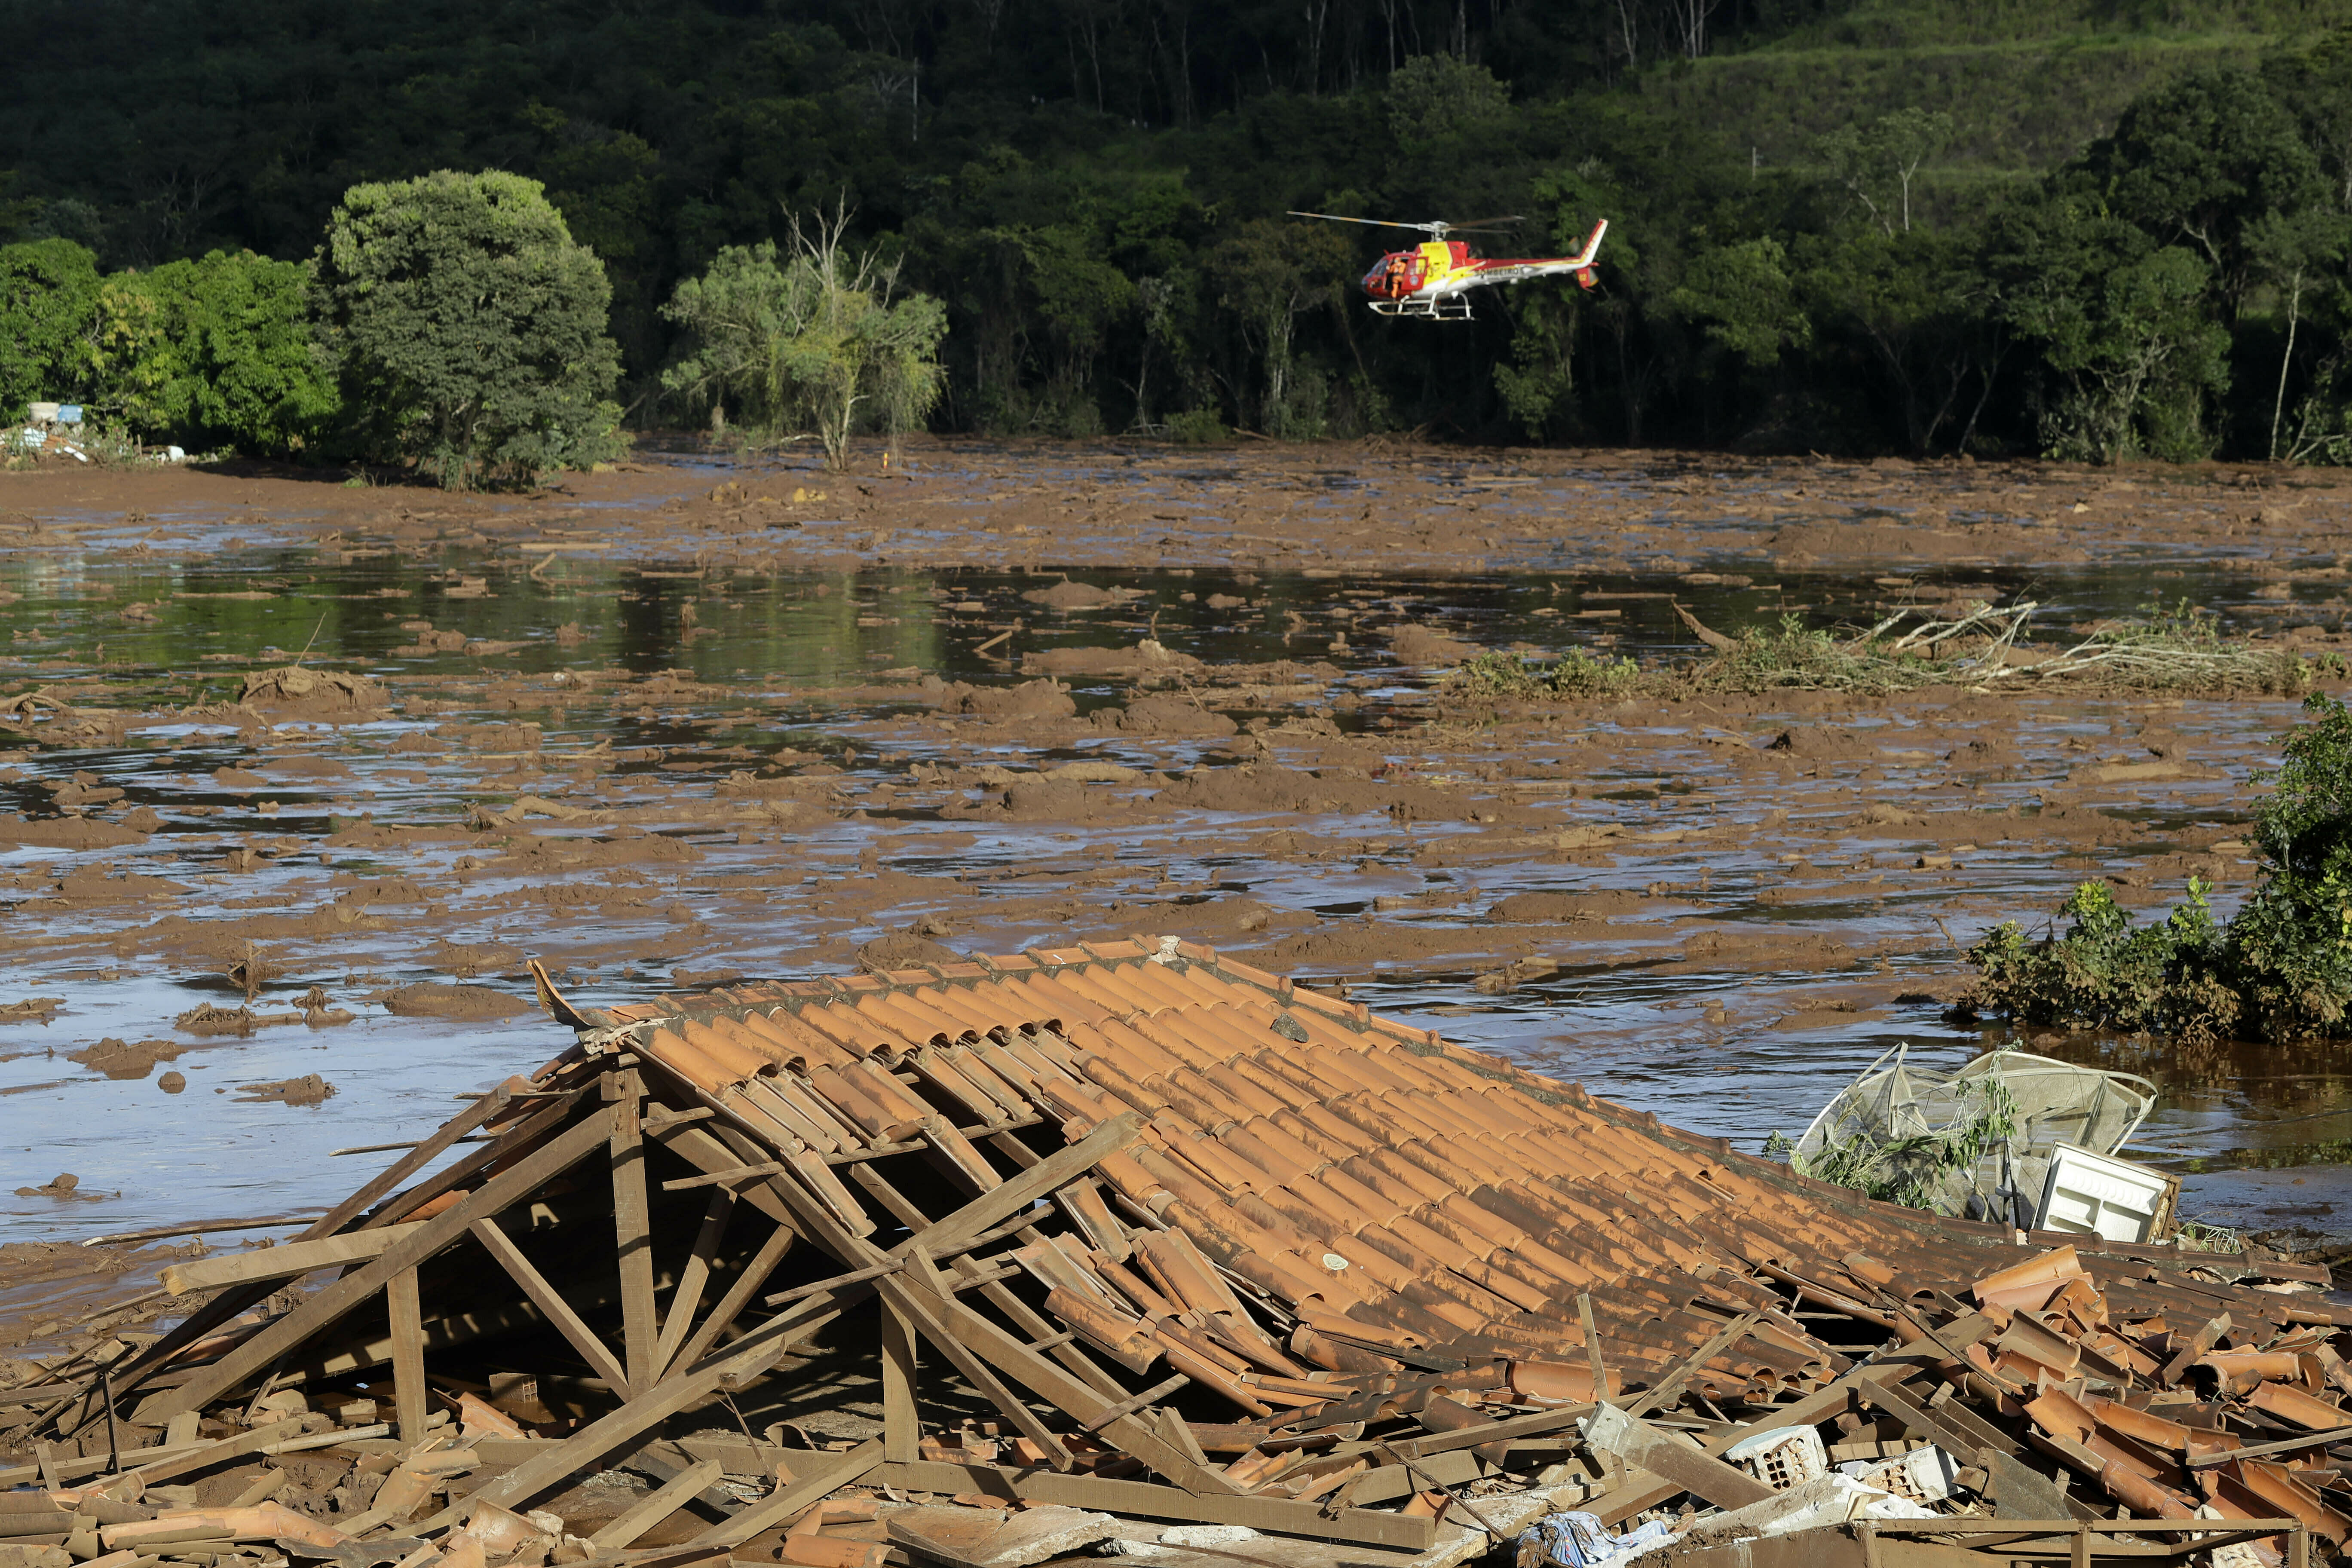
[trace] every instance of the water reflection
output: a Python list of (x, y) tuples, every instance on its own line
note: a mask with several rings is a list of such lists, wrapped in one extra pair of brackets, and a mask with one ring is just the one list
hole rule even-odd
[[(1406, 917), (1436, 934), (1462, 929), (1506, 892), (1622, 886), (1659, 901), (1607, 929), (1609, 954), (1494, 997), (1441, 958), (1347, 975), (1360, 999), (1745, 1147), (1802, 1127), (1829, 1095), (1897, 1039), (1953, 1066), (1984, 1046), (1916, 1001), (1852, 1016), (1802, 1010), (1824, 982), (1946, 967), (1940, 951), (1871, 960), (1864, 943), (1919, 944), (1951, 890), (1897, 879), (1803, 905), (1767, 904), (1759, 891), (1785, 870), (1769, 842), (1658, 848), (1624, 870), (1537, 864), (1432, 875), (1413, 852), (1465, 825), (1309, 824), (1347, 854), (1307, 864), (1251, 852), (1218, 814), (1046, 840), (892, 804), (918, 765), (1036, 759), (1020, 739), (909, 739), (918, 677), (1007, 685), (1030, 654), (1154, 641), (1215, 665), (1292, 663), (1332, 731), (1377, 742), (1385, 724), (1418, 721), (1381, 631), (1405, 617), (1490, 647), (1607, 647), (1662, 658), (1699, 653), (1673, 604), (1727, 631), (1790, 614), (1812, 626), (1860, 625), (1950, 584), (2041, 599), (2051, 633), (2166, 595), (2231, 606), (2243, 584), (2224, 568), (2112, 563), (2095, 570), (1921, 572), (1907, 588), (1853, 574), (1782, 571), (1709, 582), (1652, 574), (1315, 577), (1230, 570), (1071, 573), (1072, 581), (1135, 595), (1086, 613), (1039, 603), (1062, 574), (918, 570), (757, 574), (436, 542), (423, 546), (224, 547), (193, 563), (72, 553), (0, 564), (6, 687), (68, 689), (78, 702), (162, 715), (110, 745), (0, 755), (0, 808), (46, 819), (71, 774), (161, 819), (145, 844), (106, 855), (24, 844), (0, 848), (11, 918), (41, 940), (16, 982), (67, 1004), (53, 1024), (0, 1023), (0, 1121), (27, 1182), (71, 1168), (102, 1205), (19, 1201), (0, 1213), (0, 1238), (44, 1238), (125, 1224), (283, 1208), (341, 1194), (366, 1172), (323, 1151), (431, 1127), (457, 1093), (536, 1064), (563, 1041), (536, 1016), (453, 1022), (373, 1012), (340, 1031), (275, 1026), (241, 1040), (182, 1040), (184, 1096), (90, 1074), (64, 1058), (102, 1037), (152, 1038), (194, 1001), (218, 997), (220, 961), (162, 957), (145, 932), (229, 912), (284, 931), (299, 962), (263, 988), (265, 1006), (315, 984), (351, 998), (448, 973), (447, 948), (544, 952), (588, 1003), (611, 1005), (669, 989), (688, 960), (698, 973), (798, 974), (835, 969), (806, 939), (824, 879), (883, 851), (908, 884), (886, 925), (953, 916), (961, 942), (989, 946), (989, 900), (1156, 868), (1160, 898), (1186, 906), (1218, 892), (1345, 919), (1381, 900), (1454, 890)], [(781, 759), (829, 767), (861, 813), (793, 828), (781, 869), (776, 834), (728, 823), (659, 829), (692, 853), (615, 871), (591, 928), (531, 915), (548, 895), (516, 868), (480, 864), (460, 826), (480, 802), (575, 763), (623, 780), (717, 776)], [(2254, 1047), (2188, 1054), (2124, 1041), (2036, 1042), (2156, 1079), (2166, 1095), (2139, 1147), (2188, 1175), (2190, 1205), (2324, 1219), (2328, 1203), (2267, 1168), (2337, 1161), (2352, 1131), (2352, 1092), (2326, 1067)], [(433, 683), (373, 722), (264, 734), (233, 702), (245, 670), (298, 657)], [(1694, 966), (1672, 921), (1692, 913), (1840, 932), (1851, 960), (1765, 973)], [(1675, 775), (1662, 763), (1599, 794), (1625, 820), (1763, 822), (1772, 783)], [(1968, 891), (2024, 912), (2053, 906), (2080, 869), (1989, 851)], [(96, 858), (193, 892), (184, 907), (162, 888), (134, 911), (57, 899), (57, 878)], [(324, 1071), (340, 1093), (314, 1110), (243, 1103), (227, 1085)], [(1214, 742), (1139, 748), (1106, 733), (1055, 752), (1157, 768), (1198, 759)], [(414, 925), (374, 923), (375, 899), (423, 901), (444, 956), (421, 952)], [(449, 831), (391, 849), (334, 839), (360, 821)], [(2208, 813), (2178, 805), (2140, 815), (2179, 830), (2240, 805), (2222, 779)], [(1124, 682), (1072, 677), (1082, 712), (1128, 697)], [(1862, 883), (1890, 869), (1859, 846), (1838, 863)], [(2033, 805), (2038, 783), (1989, 784), (1985, 800)], [(511, 989), (511, 958), (486, 958), (476, 983)], [(1628, 733), (1659, 727), (1633, 712), (1595, 722)], [(2265, 722), (2219, 710), (2215, 726)]]

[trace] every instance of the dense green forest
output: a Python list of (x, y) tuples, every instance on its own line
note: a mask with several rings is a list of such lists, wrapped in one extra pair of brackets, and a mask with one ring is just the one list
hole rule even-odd
[[(505, 170), (541, 183), (572, 237), (603, 262), (625, 416), (639, 426), (709, 417), (684, 376), (679, 286), (845, 201), (852, 242), (945, 309), (938, 428), (1076, 436), (1139, 430), (1202, 437), (1227, 425), (1292, 438), (1420, 428), (1438, 437), (1875, 452), (2037, 451), (2083, 458), (2352, 457), (2352, 43), (2327, 30), (2335, 7), (2287, 0), (93, 0), (14, 33), (0, 78), (0, 337), (124, 330), (121, 306), (60, 318), (59, 288), (165, 300), (224, 290), (292, 300), (310, 283), (236, 256), (309, 265), (347, 189), (443, 170)], [(1612, 220), (1596, 290), (1550, 279), (1484, 294), (1465, 325), (1373, 318), (1354, 284), (1381, 249), (1416, 237), (1286, 219), (1290, 207), (1410, 219), (1527, 216), (1489, 254), (1571, 249), (1597, 216)], [(332, 452), (326, 394), (277, 343), (268, 416), (198, 418), (219, 374), (175, 368), (177, 392), (66, 385), (159, 437), (197, 425), (256, 446)], [(253, 304), (242, 331), (257, 342), (299, 325)]]

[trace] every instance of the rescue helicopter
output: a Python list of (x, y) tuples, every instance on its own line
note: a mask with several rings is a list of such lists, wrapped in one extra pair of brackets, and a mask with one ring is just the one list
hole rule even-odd
[(1512, 216), (1457, 224), (1437, 221), (1415, 223), (1292, 211), (1290, 216), (1416, 230), (1431, 237), (1412, 248), (1386, 254), (1361, 280), (1371, 310), (1379, 315), (1443, 321), (1466, 321), (1474, 318), (1467, 291), (1477, 288), (1562, 274), (1573, 275), (1587, 290), (1595, 285), (1594, 260), (1609, 224), (1606, 218), (1597, 221), (1580, 253), (1574, 257), (1540, 258), (1483, 258), (1473, 256), (1465, 243), (1447, 238), (1448, 234), (1492, 232), (1526, 220)]

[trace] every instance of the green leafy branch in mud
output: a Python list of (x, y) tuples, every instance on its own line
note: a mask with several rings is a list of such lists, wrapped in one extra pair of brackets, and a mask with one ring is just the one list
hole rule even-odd
[(2184, 603), (2173, 607), (2151, 603), (2137, 619), (2101, 623), (2066, 647), (2046, 654), (2020, 647), (2037, 605), (2029, 601), (2001, 607), (1978, 603), (1952, 620), (1935, 619), (1904, 608), (1868, 628), (1844, 635), (1809, 626), (1793, 615), (1728, 636), (1708, 627), (1678, 605), (1673, 607), (1710, 652), (1699, 662), (1643, 668), (1628, 658), (1601, 658), (1571, 648), (1551, 666), (1502, 652), (1481, 655), (1452, 672), (1445, 694), (1465, 700), (1559, 700), (1821, 690), (1871, 697), (1954, 684), (2013, 689), (2054, 679), (2095, 688), (2176, 691), (2247, 690), (2291, 694), (2305, 691), (2324, 676), (2347, 674), (2346, 661), (2332, 653), (2307, 658), (2284, 650), (2262, 649), (2223, 635), (2217, 616)]
[(1893, 620), (1843, 639), (1829, 631), (1809, 628), (1794, 615), (1784, 615), (1777, 627), (1750, 626), (1733, 637), (1712, 632), (1678, 606), (1676, 611), (1714, 651), (1711, 658), (1688, 674), (1689, 685), (1701, 690), (1753, 693), (1781, 689), (1831, 690), (1859, 694), (1887, 694), (1950, 680), (1955, 669), (1935, 655), (1954, 639), (1973, 635), (1979, 663), (1987, 663), (1984, 649), (2006, 649), (2022, 624), (2024, 615), (1980, 608), (1954, 623), (1926, 622), (1906, 637), (1889, 644), (1881, 638)]
[(1597, 657), (1580, 648), (1571, 648), (1549, 665), (1511, 653), (1491, 651), (1478, 655), (1457, 668), (1449, 679), (1448, 689), (1473, 697), (1528, 700), (1595, 698), (1630, 695), (1642, 686), (1645, 676), (1632, 658)]
[(2019, 1107), (2007, 1084), (1995, 1072), (1955, 1085), (1954, 1093), (1969, 1105), (1967, 1114), (1933, 1131), (1885, 1140), (1859, 1128), (1830, 1142), (1810, 1156), (1799, 1154), (1790, 1142), (1777, 1131), (1766, 1142), (1765, 1153), (1769, 1158), (1786, 1158), (1796, 1173), (1859, 1191), (1869, 1197), (1920, 1208), (1935, 1208), (1950, 1176), (1969, 1174), (1990, 1151), (2017, 1138)]
[(2261, 884), (2225, 928), (2214, 923), (2201, 882), (2191, 879), (2189, 900), (2161, 921), (2136, 928), (2102, 883), (2083, 883), (2059, 911), (2072, 922), (2066, 933), (2030, 941), (2015, 921), (2003, 922), (1967, 951), (1980, 977), (1953, 1009), (1961, 1019), (2000, 1015), (2021, 1022), (2164, 1033), (2192, 1043), (2240, 1037), (2287, 1041), (2352, 1034), (2352, 713), (2336, 699), (2315, 693), (2303, 705), (2313, 720), (2289, 733), (2272, 794), (2259, 807), (2253, 837), (2263, 858)]

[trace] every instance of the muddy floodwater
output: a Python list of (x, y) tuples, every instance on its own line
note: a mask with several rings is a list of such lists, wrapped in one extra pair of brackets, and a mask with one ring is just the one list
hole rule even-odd
[[(2321, 472), (1759, 461), (1694, 456), (1342, 447), (1204, 451), (931, 444), (841, 476), (802, 463), (660, 451), (531, 497), (463, 497), (242, 469), (0, 475), (0, 1080), (2, 1352), (48, 1342), (76, 1316), (149, 1289), (164, 1252), (47, 1247), (103, 1233), (323, 1208), (475, 1092), (563, 1048), (522, 966), (537, 956), (579, 1004), (1110, 936), (1175, 934), (1318, 984), (1747, 1149), (1801, 1129), (1831, 1093), (1889, 1047), (1948, 1067), (2006, 1038), (1944, 1020), (1969, 973), (1958, 952), (2001, 918), (2040, 922), (2084, 879), (2156, 911), (2201, 876), (2225, 914), (2252, 884), (2248, 816), (2293, 700), (2066, 693), (2016, 682), (1859, 699), (1833, 694), (1499, 706), (1449, 698), (1444, 672), (1485, 648), (1673, 659), (1702, 653), (1677, 604), (1709, 626), (1868, 625), (1900, 608), (2032, 600), (2034, 647), (2158, 602), (2214, 610), (2234, 633), (2307, 652), (2343, 648), (2352, 492)], [(2185, 1055), (2147, 1042), (2041, 1033), (2027, 1048), (2147, 1074), (2163, 1098), (2128, 1152), (2184, 1175), (2184, 1214), (2310, 1238), (2352, 1238), (2352, 1089), (2331, 1051), (2241, 1047)], [(308, 674), (239, 700), (249, 675), (292, 665)]]

